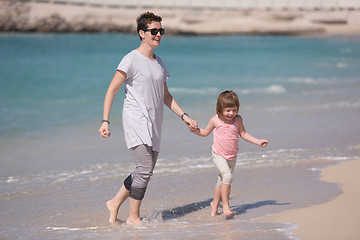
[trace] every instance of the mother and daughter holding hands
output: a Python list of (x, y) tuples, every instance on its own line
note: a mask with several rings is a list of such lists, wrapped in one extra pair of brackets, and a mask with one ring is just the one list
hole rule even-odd
[(129, 198), (129, 213), (126, 224), (137, 224), (141, 223), (140, 214), (140, 206), (159, 154), (164, 104), (183, 120), (191, 132), (203, 137), (207, 136), (213, 131), (212, 159), (219, 171), (218, 181), (215, 187), (213, 200), (211, 204), (211, 216), (218, 214), (218, 207), (221, 199), (224, 215), (229, 216), (233, 214), (229, 207), (229, 199), (233, 172), (236, 164), (239, 136), (249, 142), (263, 147), (267, 146), (268, 141), (264, 139), (259, 139), (246, 132), (241, 117), (238, 113), (240, 105), (237, 95), (232, 91), (226, 91), (221, 93), (218, 98), (216, 108), (216, 115), (211, 118), (205, 128), (199, 128), (196, 121), (190, 118), (182, 109), (169, 92), (166, 81), (170, 76), (160, 57), (154, 54), (155, 48), (159, 46), (161, 39), (165, 32), (161, 24), (162, 18), (150, 12), (146, 12), (137, 17), (137, 32), (141, 42), (139, 47), (129, 53), (121, 60), (105, 95), (102, 124), (99, 130), (100, 135), (104, 138), (109, 138), (111, 133), (109, 127), (109, 116), (114, 99), (121, 86), (125, 85), (125, 96), (122, 115), (124, 132), (126, 143), (133, 156), (135, 164), (135, 170), (125, 179), (123, 184), (115, 196), (106, 202), (106, 206), (110, 213), (109, 222), (114, 224), (117, 220), (118, 210), (124, 201)]

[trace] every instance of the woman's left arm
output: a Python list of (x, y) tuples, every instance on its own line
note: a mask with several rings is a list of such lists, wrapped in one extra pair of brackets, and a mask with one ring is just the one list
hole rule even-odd
[(185, 123), (189, 128), (190, 131), (194, 131), (193, 130), (198, 128), (197, 121), (193, 120), (186, 114), (183, 113), (185, 113), (173, 97), (170, 93), (168, 89), (167, 84), (168, 83), (164, 82), (164, 102), (166, 106), (174, 112), (177, 116), (182, 117), (182, 118)]

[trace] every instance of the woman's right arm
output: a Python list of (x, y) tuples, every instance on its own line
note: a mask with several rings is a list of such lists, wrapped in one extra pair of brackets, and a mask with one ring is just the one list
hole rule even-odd
[[(103, 120), (109, 120), (110, 113), (111, 109), (115, 96), (125, 81), (127, 77), (125, 72), (118, 70), (115, 73), (113, 78), (109, 86), (104, 100), (103, 115)], [(110, 137), (110, 133), (109, 124), (108, 122), (103, 122), (99, 130), (100, 135), (104, 138), (106, 138)]]

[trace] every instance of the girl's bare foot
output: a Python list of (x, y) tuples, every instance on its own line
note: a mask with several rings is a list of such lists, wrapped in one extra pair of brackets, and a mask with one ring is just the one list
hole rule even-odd
[(228, 211), (230, 212), (224, 212), (224, 215), (227, 217), (232, 217), (234, 213), (233, 211)]
[(117, 222), (118, 221), (117, 217), (118, 211), (118, 207), (113, 204), (112, 200), (108, 200), (106, 203), (106, 206), (110, 213), (109, 219), (109, 223), (113, 223), (112, 224)]
[(215, 216), (218, 215), (217, 208), (217, 206), (215, 209), (213, 202), (210, 203), (211, 209), (211, 216)]

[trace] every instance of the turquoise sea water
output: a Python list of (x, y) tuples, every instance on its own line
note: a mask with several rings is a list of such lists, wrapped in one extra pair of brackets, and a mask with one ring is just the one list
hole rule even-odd
[[(120, 59), (139, 44), (138, 36), (127, 34), (0, 34), (0, 195), (1, 219), (0, 238), (15, 238), (24, 239), (30, 234), (30, 239), (68, 239), (95, 238), (114, 239), (120, 234), (130, 239), (137, 235), (145, 239), (166, 238), (219, 239), (210, 231), (218, 226), (224, 235), (242, 234), (245, 239), (289, 239), (291, 225), (253, 223), (257, 218), (284, 210), (324, 202), (340, 193), (337, 185), (317, 182), (318, 169), (329, 164), (360, 157), (359, 121), (360, 117), (360, 38), (355, 36), (331, 37), (234, 36), (165, 36), (156, 52), (163, 60), (171, 75), (168, 84), (171, 93), (187, 113), (203, 127), (215, 112), (216, 99), (221, 90), (232, 89), (238, 93), (246, 129), (255, 136), (269, 139), (270, 143), (265, 150), (241, 141), (237, 169), (238, 180), (233, 186), (231, 203), (238, 214), (230, 222), (220, 218), (208, 218), (208, 201), (212, 196), (213, 181), (216, 177), (216, 169), (210, 161), (211, 137), (201, 138), (191, 134), (177, 117), (166, 109), (164, 116), (163, 137), (160, 157), (143, 206), (143, 217), (148, 218), (148, 225), (138, 230), (122, 226), (110, 227), (106, 224), (107, 216), (103, 203), (114, 194), (124, 178), (133, 168), (131, 156), (126, 149), (121, 124), (122, 88), (116, 99), (111, 115), (112, 139), (101, 140), (97, 132), (102, 116), (103, 98)], [(126, 220), (126, 205), (119, 218)], [(184, 229), (179, 235), (174, 229)], [(38, 219), (38, 224), (32, 222), (33, 217)]]
[[(169, 85), (179, 102), (186, 106), (203, 105), (210, 100), (214, 101), (218, 93), (224, 89), (235, 89), (240, 95), (242, 101), (248, 99), (252, 105), (282, 99), (277, 96), (303, 94), (305, 102), (309, 98), (306, 94), (329, 94), (334, 90), (341, 90), (356, 93), (355, 89), (359, 74), (359, 39), (350, 37), (336, 38), (301, 38), (281, 37), (221, 36), (219, 37), (165, 37), (156, 53), (163, 58), (172, 77), (169, 81)], [(86, 35), (54, 35), (50, 34), (30, 35), (1, 35), (1, 96), (1, 124), (6, 124), (8, 128), (1, 128), (1, 137), (26, 132), (40, 128), (49, 128), (61, 126), (76, 125), (76, 122), (86, 123), (99, 120), (103, 95), (118, 63), (128, 51), (137, 47), (139, 43), (134, 35), (117, 34), (109, 35), (104, 34)], [(275, 95), (270, 97), (266, 93)]]

